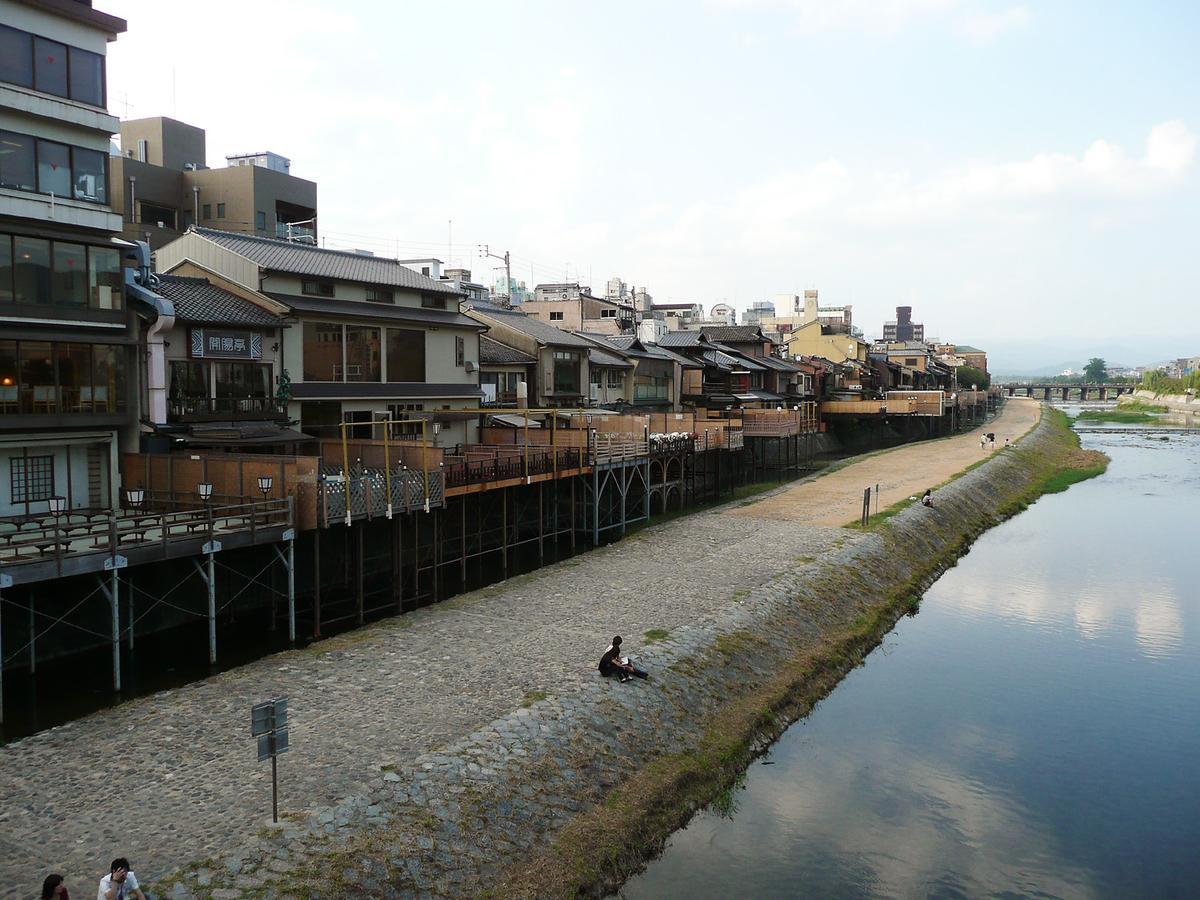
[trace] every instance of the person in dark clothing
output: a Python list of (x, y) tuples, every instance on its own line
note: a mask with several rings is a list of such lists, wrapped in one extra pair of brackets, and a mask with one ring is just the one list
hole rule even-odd
[(604, 677), (616, 676), (623, 683), (633, 677), (648, 678), (648, 674), (638, 669), (626, 661), (622, 660), (620, 653), (622, 640), (620, 636), (615, 636), (611, 644), (602, 656), (599, 663), (599, 672)]

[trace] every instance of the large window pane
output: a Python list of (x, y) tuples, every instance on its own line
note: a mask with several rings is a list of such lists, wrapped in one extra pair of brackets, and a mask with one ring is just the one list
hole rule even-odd
[(65, 45), (39, 37), (34, 37), (35, 72), (35, 89), (65, 97), (68, 93), (67, 66), (67, 49)]
[(87, 304), (87, 272), (86, 249), (83, 245), (55, 242), (53, 246), (53, 301), (54, 305), (83, 306)]
[(37, 190), (35, 158), (35, 139), (28, 136), (0, 130), (0, 187), (32, 191)]
[(367, 326), (346, 326), (346, 382), (381, 382), (381, 357), (380, 328)]
[(13, 279), (14, 275), (13, 268), (12, 239), (10, 235), (0, 235), (0, 304), (7, 304), (13, 302)]
[(51, 299), (50, 284), (50, 241), (41, 239), (22, 237), (14, 237), (15, 280), (15, 299), (17, 303), (30, 304), (49, 304)]
[(313, 436), (335, 438), (340, 436), (341, 408), (341, 401), (301, 401), (300, 406), (300, 427), (302, 432)]
[(305, 382), (331, 382), (343, 380), (343, 349), (342, 328), (340, 324), (314, 322), (305, 322), (303, 338), (303, 376)]
[(104, 107), (104, 60), (100, 55), (71, 46), (69, 51), (70, 61), (70, 95), (74, 100), (100, 107)]
[(106, 155), (99, 151), (81, 148), (73, 148), (74, 159), (73, 180), (74, 198), (101, 203), (107, 203), (107, 188), (105, 171)]
[(58, 372), (58, 383), (62, 412), (92, 412), (94, 399), (92, 384), (91, 345), (82, 344), (59, 343), (54, 346)]
[(269, 395), (269, 377), (270, 367), (266, 365), (235, 362), (216, 362), (216, 398), (221, 399), (263, 399)]
[(126, 403), (126, 371), (124, 349), (118, 346), (106, 345), (93, 345), (94, 362), (93, 387), (94, 408), (96, 412), (116, 412), (124, 410)]
[(418, 330), (387, 328), (387, 382), (425, 382), (425, 332)]
[(119, 250), (107, 248), (90, 247), (88, 251), (89, 261), (89, 305), (95, 309), (122, 309), (122, 277)]
[(58, 400), (55, 388), (54, 368), (50, 344), (45, 342), (21, 341), (18, 346), (19, 356), (20, 411), (27, 414), (54, 413), (58, 411)]
[(18, 412), (18, 386), (19, 380), (16, 342), (11, 340), (0, 340), (0, 414), (14, 413)]
[(28, 87), (33, 87), (33, 56), (31, 35), (5, 26), (0, 26), (0, 81)]
[(209, 397), (210, 389), (207, 363), (201, 361), (183, 360), (171, 360), (170, 364), (169, 397), (173, 400), (196, 399), (205, 399)]
[(580, 394), (580, 368), (579, 355), (572, 351), (557, 351), (553, 353), (554, 361), (554, 369), (553, 374), (554, 392), (558, 394)]
[(70, 148), (66, 145), (44, 140), (38, 140), (38, 190), (43, 193), (52, 193), (57, 196), (66, 197), (71, 196)]

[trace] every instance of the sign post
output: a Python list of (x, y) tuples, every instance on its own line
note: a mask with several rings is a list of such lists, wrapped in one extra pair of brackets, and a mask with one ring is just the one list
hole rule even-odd
[(270, 759), (272, 772), (272, 810), (273, 822), (278, 823), (277, 758), (280, 753), (287, 752), (289, 748), (288, 733), (288, 701), (286, 697), (280, 697), (253, 706), (251, 712), (251, 735), (257, 738), (258, 761)]

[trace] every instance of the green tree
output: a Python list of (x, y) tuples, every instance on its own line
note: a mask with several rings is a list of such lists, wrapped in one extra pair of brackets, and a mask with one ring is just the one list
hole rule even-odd
[(990, 385), (990, 375), (982, 370), (969, 366), (964, 365), (957, 368), (957, 382), (960, 389), (968, 390), (973, 386), (985, 391)]
[(1091, 358), (1086, 365), (1084, 369), (1084, 375), (1086, 383), (1101, 383), (1107, 380), (1107, 371), (1105, 359), (1099, 358)]

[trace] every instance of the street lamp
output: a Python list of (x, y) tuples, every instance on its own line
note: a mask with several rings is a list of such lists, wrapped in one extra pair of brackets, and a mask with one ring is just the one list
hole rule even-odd
[(202, 482), (197, 485), (197, 492), (203, 502), (207, 504), (211, 499), (213, 494), (213, 484), (209, 482)]
[(145, 492), (144, 488), (139, 487), (126, 490), (127, 504), (136, 511), (140, 511), (144, 505), (145, 499)]
[(265, 500), (271, 491), (273, 483), (273, 477), (270, 475), (260, 475), (257, 479), (258, 488), (263, 495)]
[(62, 496), (54, 496), (47, 499), (49, 512), (57, 518), (61, 516), (64, 512), (66, 507), (66, 498)]

